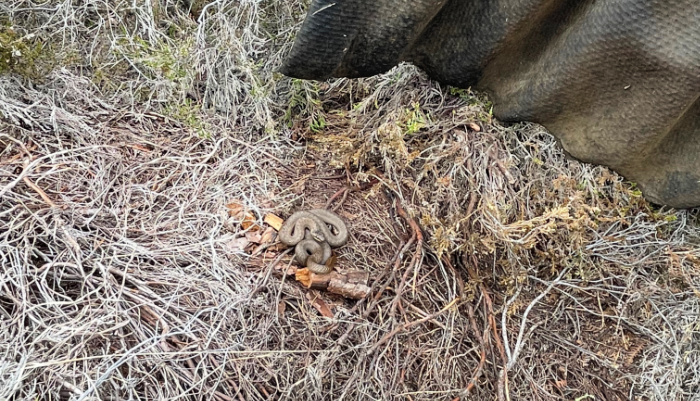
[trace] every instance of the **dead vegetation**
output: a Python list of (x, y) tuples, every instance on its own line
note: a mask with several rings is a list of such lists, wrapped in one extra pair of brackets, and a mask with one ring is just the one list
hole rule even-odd
[[(0, 5), (0, 55), (11, 55), (0, 78), (0, 399), (203, 399), (226, 400), (286, 399), (519, 400), (695, 400), (700, 390), (700, 212), (660, 208), (644, 202), (634, 185), (607, 170), (568, 160), (551, 137), (534, 124), (505, 126), (491, 119), (488, 100), (468, 90), (439, 86), (406, 64), (376, 78), (318, 83), (291, 80), (274, 73), (304, 15), (302, 2), (235, 0), (197, 2), (194, 14), (183, 1), (103, 2), (13, 0)], [(231, 202), (241, 205), (264, 228), (267, 212), (286, 217), (295, 209), (329, 206), (347, 220), (352, 241), (338, 252), (337, 269), (369, 271), (371, 295), (359, 302), (305, 288), (283, 273), (290, 263), (275, 247), (252, 252), (245, 245), (252, 228), (227, 212)]]

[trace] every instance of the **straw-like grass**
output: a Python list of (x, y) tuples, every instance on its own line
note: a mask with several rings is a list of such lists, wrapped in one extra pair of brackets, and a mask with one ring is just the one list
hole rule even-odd
[[(275, 73), (303, 17), (304, 2), (236, 0), (200, 1), (11, 1), (0, 4), (0, 125), (0, 400), (187, 399), (236, 400), (277, 399), (306, 400), (456, 400), (696, 400), (700, 391), (700, 212), (660, 208), (646, 203), (635, 186), (606, 169), (569, 160), (543, 128), (530, 124), (506, 126), (490, 118), (488, 99), (468, 90), (440, 86), (406, 64), (376, 78), (318, 83), (291, 80)], [(339, 252), (338, 269), (368, 269), (373, 292), (366, 300), (352, 301), (308, 290), (278, 272), (276, 249), (251, 257), (241, 245), (247, 233), (228, 212), (227, 203), (241, 204), (259, 220), (269, 212), (285, 217), (295, 209), (325, 206), (328, 201), (348, 221), (353, 239)], [(335, 315), (325, 318), (314, 308), (318, 296)]]

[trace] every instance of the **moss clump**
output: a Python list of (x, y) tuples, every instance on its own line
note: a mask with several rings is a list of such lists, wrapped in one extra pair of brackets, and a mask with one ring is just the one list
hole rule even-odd
[(192, 39), (169, 43), (158, 42), (154, 43), (139, 37), (122, 38), (117, 41), (118, 46), (115, 50), (115, 54), (129, 60), (129, 64), (136, 66), (140, 72), (150, 79), (162, 82), (168, 80), (170, 89), (181, 92), (189, 88), (196, 73), (194, 65), (190, 56), (194, 43)]
[(166, 115), (184, 124), (195, 132), (200, 138), (207, 139), (211, 139), (211, 134), (201, 116), (201, 105), (200, 105), (189, 99), (185, 99), (183, 102), (166, 106), (165, 111)]
[(45, 75), (53, 64), (51, 61), (50, 52), (47, 51), (43, 43), (32, 35), (21, 36), (13, 28), (6, 26), (0, 26), (0, 74), (9, 73), (14, 73), (32, 79), (38, 79)]
[(297, 79), (291, 79), (290, 96), (286, 112), (283, 119), (286, 125), (290, 128), (294, 127), (297, 122), (306, 125), (311, 132), (316, 133), (322, 132), (326, 129), (327, 124), (320, 96), (322, 91), (319, 84), (314, 82), (304, 81)]

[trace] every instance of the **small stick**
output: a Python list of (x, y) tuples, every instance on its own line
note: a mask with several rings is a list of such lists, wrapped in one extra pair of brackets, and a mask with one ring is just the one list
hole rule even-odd
[[(507, 373), (508, 359), (506, 355), (505, 349), (499, 335), (497, 326), (493, 310), (493, 304), (487, 289), (483, 283), (479, 283), (479, 286), (484, 299), (487, 312), (487, 318), (490, 329), (491, 328), (496, 345), (502, 360), (502, 368), (497, 387), (497, 393), (499, 401), (510, 400), (510, 396), (506, 390), (508, 379)], [(478, 280), (478, 276), (472, 267), (467, 266), (468, 273), (473, 280)], [(477, 266), (478, 262), (475, 256), (471, 255), (473, 266)], [(507, 330), (504, 326), (501, 330)]]
[[(339, 203), (333, 208), (334, 211), (342, 205), (346, 198), (349, 192), (363, 191), (378, 183), (378, 179), (371, 179), (371, 180), (358, 186), (346, 186), (342, 188), (335, 193), (330, 197), (326, 203), (325, 208), (329, 209), (334, 200), (342, 195), (343, 197)], [(347, 178), (350, 179), (350, 177)]]
[(464, 295), (464, 282), (460, 275), (455, 268), (451, 262), (449, 257), (446, 256), (448, 255), (443, 255), (442, 260), (445, 264), (450, 270), (455, 278), (457, 282), (458, 292), (458, 296), (463, 297)]
[(364, 299), (369, 293), (371, 288), (367, 285), (369, 280), (369, 272), (359, 270), (344, 272), (338, 272), (334, 271), (327, 274), (317, 274), (312, 272), (305, 268), (296, 271), (295, 279), (308, 288), (323, 290), (352, 299)]
[(261, 291), (264, 283), (266, 282), (275, 266), (280, 262), (282, 258), (293, 250), (293, 248), (289, 248), (278, 255), (276, 259), (271, 263), (269, 267), (265, 277), (262, 283), (257, 286), (251, 293), (249, 297), (251, 298)]
[(480, 338), (475, 319), (473, 307), (470, 304), (468, 308), (468, 316), (472, 330), (479, 342), (481, 347), (480, 356), (480, 360), (478, 365), (474, 372), (470, 381), (466, 389), (467, 393), (471, 391), (476, 385), (478, 380), (482, 373), (486, 358), (486, 349), (485, 344), (488, 339), (488, 330), (489, 329), (485, 328), (483, 333)]
[[(379, 289), (375, 295), (371, 300), (371, 302), (363, 314), (364, 319), (369, 315), (376, 305), (379, 299), (388, 285), (393, 279), (396, 267), (392, 270), (391, 266), (387, 266), (382, 272), (379, 277), (376, 278), (375, 283), (370, 290), (370, 292), (374, 291), (378, 287)], [(393, 259), (396, 266), (400, 261), (400, 255), (403, 251), (405, 243), (401, 242), (398, 247), (398, 250)], [(354, 314), (362, 305), (365, 299), (361, 300), (350, 310), (350, 314)], [(377, 283), (381, 282), (389, 272), (390, 270), (392, 273), (390, 277), (384, 285), (378, 286)]]
[[(372, 303), (368, 307), (363, 314), (363, 318), (367, 318), (379, 301), (385, 290), (389, 288), (390, 283), (394, 282), (394, 279), (402, 261), (400, 255), (404, 253), (413, 243), (415, 239), (413, 236), (409, 241), (400, 248), (396, 255), (394, 264), (391, 269), (391, 273), (389, 277), (384, 284), (380, 286), (379, 290), (372, 299)], [(377, 280), (378, 282), (381, 278)]]
[(347, 187), (343, 187), (331, 196), (326, 203), (325, 208), (328, 209), (334, 200), (340, 196), (346, 193), (347, 193), (348, 189)]
[(419, 226), (415, 220), (409, 216), (398, 200), (396, 202), (396, 208), (397, 212), (410, 226), (413, 232), (412, 239), (415, 238), (416, 244), (415, 251), (409, 265), (403, 275), (400, 284), (396, 291), (396, 296), (392, 304), (391, 314), (393, 315), (396, 309), (397, 305), (401, 298), (408, 276), (411, 271), (414, 271), (414, 278), (417, 274), (418, 268), (420, 264), (417, 262), (422, 255), (423, 247), (423, 235)]
[(31, 188), (40, 195), (43, 200), (50, 206), (53, 208), (57, 207), (57, 206), (40, 187), (39, 187), (26, 176), (23, 176), (23, 181)]
[(470, 201), (466, 212), (465, 215), (468, 219), (471, 215), (473, 210), (476, 205), (477, 197), (475, 193), (472, 193), (470, 196)]
[[(245, 401), (245, 399), (243, 396), (239, 387), (236, 383), (235, 380), (228, 378), (230, 379), (226, 379), (226, 382), (230, 384), (235, 391), (239, 399), (239, 401)], [(220, 368), (221, 365), (217, 362), (215, 356), (210, 354), (209, 358), (212, 363), (216, 368)]]
[(389, 333), (382, 337), (375, 345), (370, 348), (369, 354), (385, 343), (395, 335), (400, 332), (421, 324), (433, 319), (448, 310), (457, 303), (461, 299), (458, 297), (456, 297), (441, 309), (438, 311), (423, 318), (411, 322), (405, 323), (397, 327)]

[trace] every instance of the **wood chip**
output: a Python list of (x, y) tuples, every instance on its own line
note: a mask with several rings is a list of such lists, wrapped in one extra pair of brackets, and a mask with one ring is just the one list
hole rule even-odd
[(306, 294), (307, 299), (311, 302), (312, 306), (318, 310), (322, 315), (329, 318), (333, 318), (334, 315), (329, 306), (323, 300), (318, 293), (310, 292)]
[(277, 308), (279, 316), (283, 316), (286, 310), (286, 302), (284, 301), (280, 301)]
[(283, 219), (271, 213), (267, 213), (264, 218), (264, 222), (277, 231), (279, 231), (284, 221)]
[(284, 250), (288, 248), (288, 246), (282, 243), (278, 243), (266, 248), (268, 251), (272, 251), (279, 252)]
[(274, 242), (277, 236), (275, 229), (272, 227), (267, 227), (263, 233), (261, 237), (261, 244), (269, 244)]
[(252, 243), (258, 244), (262, 244), (263, 234), (260, 230), (252, 230), (247, 232), (246, 231), (245, 238)]
[(229, 210), (228, 211), (230, 216), (235, 217), (240, 214), (243, 210), (243, 205), (237, 202), (231, 202), (226, 205), (226, 206)]
[(290, 276), (295, 276), (299, 269), (298, 267), (294, 265), (290, 265), (289, 263), (285, 263), (284, 265), (278, 264), (278, 265), (275, 269), (281, 272), (283, 274), (281, 275)]
[(476, 132), (480, 132), (481, 131), (481, 127), (475, 122), (470, 122), (466, 124), (470, 129)]
[(256, 223), (256, 219), (254, 215), (252, 213), (248, 212), (243, 217), (241, 223), (241, 228), (245, 230), (251, 229), (252, 230), (259, 230), (260, 228)]
[(227, 251), (232, 252), (239, 252), (244, 251), (246, 247), (250, 244), (250, 241), (244, 237), (240, 237), (242, 238), (236, 238), (226, 242), (225, 246)]
[(361, 299), (367, 296), (371, 290), (368, 285), (369, 279), (369, 272), (358, 270), (340, 273), (335, 271), (328, 274), (317, 274), (312, 272), (305, 268), (296, 270), (295, 279), (306, 287), (312, 289), (324, 290), (351, 299)]
[(239, 221), (240, 221), (240, 225), (243, 230), (258, 230), (262, 228), (256, 224), (257, 219), (255, 215), (251, 211), (246, 211), (244, 206), (240, 203), (234, 201), (226, 205), (229, 215)]

